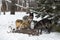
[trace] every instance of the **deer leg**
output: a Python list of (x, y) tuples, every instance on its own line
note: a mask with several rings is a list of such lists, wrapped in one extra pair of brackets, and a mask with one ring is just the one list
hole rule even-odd
[(39, 28), (38, 30), (38, 35), (39, 33)]
[(40, 34), (42, 34), (42, 29), (41, 27)]
[(39, 29), (37, 29), (37, 35), (39, 35)]

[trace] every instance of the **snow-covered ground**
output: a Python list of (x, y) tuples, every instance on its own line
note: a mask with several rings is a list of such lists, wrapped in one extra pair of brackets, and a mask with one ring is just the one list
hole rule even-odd
[[(8, 33), (9, 28), (7, 28), (11, 25), (14, 29), (15, 27), (15, 23), (16, 19), (22, 19), (23, 15), (24, 16), (29, 14), (24, 14), (27, 12), (16, 12), (16, 14), (14, 15), (10, 15), (10, 12), (6, 12), (6, 15), (2, 15), (4, 14), (1, 12), (0, 19), (0, 40), (60, 40), (60, 33), (56, 32), (52, 32), (49, 34), (42, 33), (44, 34), (37, 36), (30, 36), (26, 34), (18, 33)], [(36, 18), (33, 19), (36, 20)], [(40, 19), (39, 18), (39, 20), (40, 20)]]

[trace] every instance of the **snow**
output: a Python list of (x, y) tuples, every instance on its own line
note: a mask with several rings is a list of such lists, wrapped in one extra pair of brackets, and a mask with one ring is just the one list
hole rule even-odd
[[(43, 33), (43, 34), (38, 36), (34, 36), (30, 35), (30, 37), (28, 34), (16, 33), (8, 33), (9, 28), (8, 28), (10, 25), (15, 28), (15, 23), (16, 19), (22, 19), (23, 15), (24, 16), (29, 14), (24, 14), (27, 12), (16, 12), (15, 15), (10, 15), (10, 12), (6, 12), (6, 15), (3, 15), (3, 12), (1, 12), (0, 19), (0, 40), (60, 40), (60, 33), (56, 32), (52, 32), (49, 34), (47, 34)], [(39, 20), (40, 20), (40, 19), (39, 18)]]
[(4, 0), (7, 1), (10, 3), (12, 2), (9, 0)]
[[(16, 4), (15, 3), (16, 6), (25, 8), (26, 9), (28, 8), (26, 7), (21, 6), (23, 5)], [(5, 0), (10, 3), (12, 2), (9, 0)]]
[(34, 15), (34, 19), (32, 20), (39, 21), (43, 18), (39, 17), (40, 18), (35, 17), (36, 15), (35, 13)]

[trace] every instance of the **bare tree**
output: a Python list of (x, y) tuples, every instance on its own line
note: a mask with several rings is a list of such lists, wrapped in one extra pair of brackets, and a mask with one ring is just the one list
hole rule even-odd
[(6, 7), (7, 9), (6, 2), (3, 0), (2, 1), (2, 8), (1, 8), (4, 13), (5, 16)]
[(15, 6), (16, 0), (11, 0), (11, 10), (10, 8), (11, 14), (15, 14), (15, 12), (17, 9), (16, 4)]

